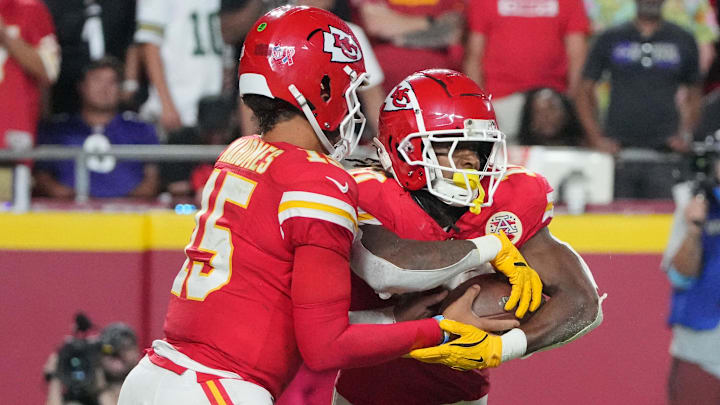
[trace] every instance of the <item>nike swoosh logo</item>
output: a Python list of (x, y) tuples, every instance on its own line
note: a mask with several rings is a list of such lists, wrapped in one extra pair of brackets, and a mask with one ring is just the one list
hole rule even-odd
[(334, 183), (339, 189), (342, 193), (347, 193), (348, 189), (349, 191), (349, 186), (347, 182), (346, 181), (344, 185), (342, 185), (336, 180), (335, 179), (328, 176), (326, 176), (326, 180), (327, 179)]
[(480, 341), (467, 343), (449, 343), (450, 346), (469, 347), (477, 346), (485, 340), (487, 339), (488, 335), (486, 335)]

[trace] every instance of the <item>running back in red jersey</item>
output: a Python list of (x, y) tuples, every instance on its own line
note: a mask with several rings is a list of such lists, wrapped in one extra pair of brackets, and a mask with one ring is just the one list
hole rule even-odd
[[(359, 223), (382, 225), (401, 237), (421, 240), (470, 239), (503, 230), (515, 245), (520, 247), (541, 229), (549, 224), (553, 215), (552, 189), (544, 177), (519, 166), (510, 166), (495, 192), (493, 205), (484, 207), (478, 215), (467, 211), (455, 224), (455, 228), (445, 230), (419, 206), (410, 193), (405, 190), (393, 179), (373, 167), (350, 170), (358, 184), (359, 196)], [(354, 405), (413, 404), (423, 405), (444, 404), (479, 399), (489, 392), (489, 370), (462, 372), (438, 365), (418, 362), (411, 359), (398, 359), (380, 366), (343, 370), (337, 383), (337, 391)], [(379, 298), (359, 277), (354, 277), (352, 310), (376, 309), (393, 304)], [(485, 189), (488, 183), (482, 180), (481, 184)]]

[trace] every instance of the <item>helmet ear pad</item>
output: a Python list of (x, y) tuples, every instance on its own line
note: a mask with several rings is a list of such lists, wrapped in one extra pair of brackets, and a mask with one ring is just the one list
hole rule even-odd
[[(403, 173), (402, 179), (403, 177), (402, 185), (407, 189), (412, 191), (421, 189), (427, 185), (427, 175), (425, 167), (418, 165), (411, 165), (406, 162), (401, 153), (397, 153), (393, 156), (397, 156), (402, 162), (399, 166)], [(422, 160), (422, 155), (424, 146), (422, 140), (419, 138), (415, 138), (408, 141), (407, 138), (401, 147), (399, 140), (392, 146), (399, 150), (399, 148), (404, 148), (406, 153), (411, 160), (415, 161)]]
[[(403, 155), (403, 153), (412, 161), (421, 161), (424, 145), (421, 138), (403, 138), (391, 135), (377, 139), (377, 143), (383, 146), (382, 152), (386, 152), (383, 158), (379, 152), (381, 162), (387, 171), (390, 165), (394, 175), (403, 188), (413, 191), (421, 189), (427, 185), (427, 174), (425, 168), (420, 165), (410, 165)], [(392, 133), (393, 121), (403, 123), (408, 119), (403, 116), (409, 112), (405, 111), (397, 111), (386, 115), (381, 125), (391, 129), (385, 133)]]

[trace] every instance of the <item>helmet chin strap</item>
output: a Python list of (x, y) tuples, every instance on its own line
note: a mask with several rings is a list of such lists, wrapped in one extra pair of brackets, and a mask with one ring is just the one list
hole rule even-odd
[(291, 84), (288, 89), (300, 106), (306, 118), (310, 124), (321, 143), (326, 150), (328, 155), (335, 156), (335, 148), (329, 141), (320, 127), (314, 115), (310, 109), (306, 99), (296, 87), (295, 85)]

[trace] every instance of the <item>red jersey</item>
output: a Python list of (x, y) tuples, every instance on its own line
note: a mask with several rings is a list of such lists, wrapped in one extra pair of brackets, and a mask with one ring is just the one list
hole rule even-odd
[[(553, 213), (553, 205), (550, 195), (552, 189), (544, 177), (517, 166), (511, 166), (495, 192), (492, 206), (483, 208), (478, 216), (467, 211), (455, 224), (457, 230), (445, 231), (417, 204), (410, 194), (399, 186), (397, 182), (377, 172), (364, 169), (351, 171), (359, 187), (360, 222), (378, 222), (401, 237), (422, 240), (469, 239), (503, 230), (515, 245), (521, 246), (541, 229), (550, 223)], [(345, 370), (341, 372), (337, 385), (337, 391), (354, 405), (413, 404), (445, 404), (482, 398), (489, 392), (488, 370), (460, 372), (441, 365), (421, 363), (412, 359), (399, 359), (378, 366)], [(371, 309), (390, 304), (386, 301), (382, 302), (363, 281), (356, 277), (353, 281), (353, 310)], [(483, 187), (487, 188), (487, 181), (482, 181)]]
[[(14, 132), (22, 132), (32, 135), (34, 140), (40, 108), (40, 89), (34, 78), (24, 70), (15, 58), (11, 57), (6, 49), (0, 46), (0, 149), (7, 148), (6, 137)], [(50, 14), (43, 2), (39, 0), (0, 0), (0, 16), (10, 37), (19, 38), (38, 50), (47, 69), (55, 71), (59, 62), (57, 41), (54, 34), (54, 28)]]
[(301, 361), (295, 339), (291, 290), (294, 248), (303, 245), (312, 245), (333, 250), (348, 258), (357, 226), (356, 213), (357, 189), (352, 177), (335, 161), (324, 155), (285, 143), (266, 143), (258, 137), (243, 137), (232, 143), (219, 158), (203, 191), (202, 208), (196, 215), (196, 225), (186, 251), (187, 259), (174, 282), (164, 329), (167, 341), (184, 354), (208, 367), (235, 372), (247, 380), (265, 387), (275, 396), (294, 374)]
[(550, 87), (563, 93), (567, 88), (567, 76), (568, 66), (564, 40), (566, 35), (573, 33), (588, 33), (590, 28), (582, 0), (469, 0), (467, 14), (470, 31), (484, 35), (485, 43), (482, 64), (486, 90), (497, 98), (539, 87)]

